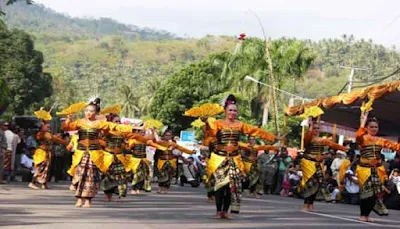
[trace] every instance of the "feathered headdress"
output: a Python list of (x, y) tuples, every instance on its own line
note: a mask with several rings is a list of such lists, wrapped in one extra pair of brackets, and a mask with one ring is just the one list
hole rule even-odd
[(99, 100), (99, 96), (98, 95), (94, 95), (90, 97), (89, 96), (87, 103), (87, 105), (92, 104), (96, 104), (97, 102), (95, 101)]
[(97, 95), (95, 96), (91, 96), (88, 101), (87, 105), (95, 105), (96, 107), (96, 111), (97, 113), (100, 112), (100, 99)]

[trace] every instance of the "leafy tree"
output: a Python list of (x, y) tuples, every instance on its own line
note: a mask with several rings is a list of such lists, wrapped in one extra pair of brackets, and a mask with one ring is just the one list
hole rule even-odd
[[(153, 102), (151, 105), (151, 115), (157, 119), (168, 125), (175, 131), (177, 131), (188, 128), (192, 119), (190, 118), (183, 117), (183, 113), (197, 102), (209, 98), (213, 95), (226, 91), (228, 82), (218, 77), (222, 70), (211, 63), (214, 56), (210, 58), (197, 64), (192, 64), (171, 76), (155, 94)], [(221, 59), (225, 54), (223, 53), (218, 55)]]
[(52, 92), (51, 81), (52, 83), (52, 78), (50, 74), (42, 71), (43, 56), (42, 53), (34, 49), (34, 45), (30, 36), (24, 32), (16, 29), (12, 30), (8, 30), (4, 24), (0, 20), (0, 74), (1, 78), (7, 85), (12, 102), (9, 107), (8, 111), (12, 114), (24, 114), (30, 107), (33, 103), (43, 101), (44, 98), (50, 96)]

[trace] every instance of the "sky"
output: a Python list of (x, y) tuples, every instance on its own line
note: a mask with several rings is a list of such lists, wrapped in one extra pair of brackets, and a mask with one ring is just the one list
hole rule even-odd
[(274, 38), (285, 37), (295, 37), (301, 39), (319, 40), (325, 38), (337, 38), (344, 34), (352, 34), (358, 39), (371, 39), (375, 42), (389, 47), (393, 45), (400, 47), (400, 1), (395, 0), (279, 0), (152, 0), (36, 0), (35, 1), (55, 10), (76, 17), (89, 17), (93, 18), (106, 17), (112, 18), (120, 22), (169, 31), (181, 37), (191, 37), (198, 38), (207, 35), (237, 35), (243, 32), (250, 36), (262, 37), (263, 33), (254, 12), (258, 15), (265, 29), (266, 36)]

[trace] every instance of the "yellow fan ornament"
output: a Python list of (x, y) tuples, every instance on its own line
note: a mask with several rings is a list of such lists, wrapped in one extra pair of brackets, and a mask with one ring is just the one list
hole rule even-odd
[(112, 113), (115, 114), (119, 114), (121, 111), (121, 105), (113, 105), (115, 106), (108, 107), (100, 111), (99, 113), (105, 115), (103, 114), (108, 114)]
[(310, 117), (313, 117), (314, 118), (319, 116), (323, 114), (324, 114), (324, 112), (320, 107), (316, 106), (311, 106), (313, 107), (305, 108), (304, 114), (300, 115), (301, 118), (306, 119)]
[[(204, 123), (200, 118), (198, 119), (197, 119), (191, 123), (191, 126), (198, 128), (200, 128), (204, 126), (205, 125), (205, 121)], [(216, 119), (212, 117), (209, 117), (207, 121), (210, 124), (212, 124)]]
[(154, 119), (151, 119), (144, 122), (144, 127), (147, 128), (152, 128), (159, 129), (163, 127), (165, 125), (162, 122)]
[(57, 112), (56, 114), (60, 116), (63, 115), (67, 115), (74, 114), (79, 112), (88, 105), (84, 102), (78, 102), (80, 103), (73, 104), (66, 108), (61, 111), (62, 112)]
[(196, 117), (208, 117), (217, 115), (223, 112), (224, 112), (224, 108), (221, 105), (217, 104), (207, 103), (200, 106), (194, 107), (188, 110), (184, 113), (185, 116)]
[(193, 127), (200, 128), (204, 126), (205, 124), (201, 119), (197, 119), (191, 123), (192, 128)]
[(368, 103), (363, 102), (361, 107), (360, 108), (360, 109), (362, 113), (369, 112), (373, 110), (372, 106), (374, 101), (374, 98), (373, 98), (371, 99), (367, 102)]
[(34, 113), (36, 117), (45, 121), (48, 121), (52, 120), (52, 117), (49, 112), (46, 111), (41, 109), (42, 110), (36, 111)]

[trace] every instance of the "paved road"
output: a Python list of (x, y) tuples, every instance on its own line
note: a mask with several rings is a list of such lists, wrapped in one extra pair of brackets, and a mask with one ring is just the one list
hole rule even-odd
[(362, 223), (357, 221), (359, 211), (358, 206), (340, 204), (316, 203), (318, 213), (305, 213), (299, 211), (302, 201), (298, 199), (275, 196), (265, 195), (260, 199), (243, 198), (241, 213), (232, 220), (217, 220), (213, 218), (215, 211), (215, 205), (206, 203), (204, 188), (178, 187), (173, 186), (171, 192), (166, 195), (159, 195), (154, 192), (140, 196), (130, 195), (121, 202), (103, 202), (101, 193), (94, 200), (94, 206), (90, 209), (74, 208), (74, 196), (68, 189), (68, 184), (52, 184), (52, 190), (32, 190), (28, 188), (26, 183), (14, 183), (0, 186), (0, 227), (14, 229), (18, 228), (41, 229), (51, 228), (62, 229), (80, 228), (85, 229), (122, 228), (137, 229), (171, 228), (175, 229), (242, 228), (250, 229), (265, 228), (290, 228), (315, 229), (326, 228), (332, 229), (345, 228), (400, 228), (400, 211), (390, 211), (390, 217), (380, 217), (373, 215), (375, 223)]

